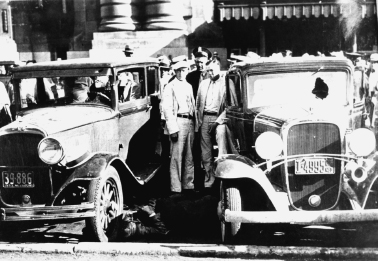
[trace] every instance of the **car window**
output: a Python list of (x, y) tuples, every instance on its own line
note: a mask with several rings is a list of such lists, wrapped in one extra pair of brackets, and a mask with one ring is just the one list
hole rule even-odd
[(0, 65), (0, 76), (4, 76), (7, 75), (7, 71), (5, 65)]
[(150, 95), (154, 93), (159, 92), (158, 75), (158, 68), (156, 67), (151, 66), (147, 68), (147, 94)]
[(365, 92), (366, 91), (364, 87), (365, 83), (365, 78), (364, 71), (359, 69), (356, 69), (354, 73), (354, 83), (353, 81), (354, 87), (354, 91), (353, 95), (354, 103), (362, 102), (364, 98)]
[[(14, 88), (18, 88), (18, 99), (12, 95), (11, 96), (13, 104), (17, 102), (22, 110), (34, 109), (35, 108), (61, 105), (87, 103), (94, 103), (111, 106), (111, 104), (109, 87), (110, 88), (108, 76), (95, 77), (83, 76), (76, 76), (74, 77), (58, 77), (24, 78), (14, 79), (12, 83), (12, 91), (14, 94)], [(101, 85), (97, 82), (101, 80)], [(108, 89), (104, 87), (108, 85)]]
[(239, 109), (243, 107), (242, 99), (241, 84), (240, 79), (242, 78), (238, 75), (229, 75), (226, 79), (227, 88), (226, 91), (227, 102), (227, 106), (238, 110)]
[(134, 68), (121, 71), (117, 74), (118, 83), (118, 97), (120, 103), (124, 103), (130, 101), (142, 99), (146, 97), (146, 93), (145, 78), (144, 68)]
[[(322, 101), (321, 106), (341, 107), (347, 105), (347, 94), (348, 76), (346, 72), (338, 71), (339, 72), (323, 71), (311, 71), (307, 72), (280, 73), (259, 75), (248, 75), (248, 87), (247, 91), (248, 101), (248, 108), (286, 104), (308, 108), (319, 101)], [(323, 86), (327, 91), (324, 97), (317, 97), (316, 95), (318, 86)]]

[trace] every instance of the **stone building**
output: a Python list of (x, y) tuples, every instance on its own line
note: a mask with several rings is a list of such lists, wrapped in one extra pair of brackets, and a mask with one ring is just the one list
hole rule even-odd
[(154, 56), (161, 54), (175, 56), (184, 54), (190, 57), (192, 49), (196, 46), (204, 46), (218, 52), (223, 62), (223, 68), (230, 53), (243, 54), (252, 51), (266, 57), (273, 53), (291, 50), (294, 55), (326, 53), (333, 51), (377, 51), (377, 20), (375, 0), (325, 0), (319, 1), (297, 0), (85, 0), (0, 0), (2, 18), (0, 22), (0, 44), (6, 43), (13, 52), (16, 47), (20, 60), (31, 60), (42, 61), (83, 57), (120, 56), (126, 44), (135, 48), (135, 55)]

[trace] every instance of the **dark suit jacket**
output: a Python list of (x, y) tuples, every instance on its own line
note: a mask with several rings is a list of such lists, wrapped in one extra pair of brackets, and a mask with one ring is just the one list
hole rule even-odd
[(192, 87), (193, 91), (193, 95), (195, 99), (196, 99), (199, 86), (199, 78), (200, 80), (201, 71), (196, 70), (191, 72), (187, 75), (186, 80)]

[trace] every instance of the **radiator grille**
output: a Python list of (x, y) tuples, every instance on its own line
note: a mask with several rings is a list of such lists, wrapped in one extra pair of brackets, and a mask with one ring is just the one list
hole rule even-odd
[[(327, 174), (295, 175), (294, 162), (292, 161), (287, 164), (287, 169), (289, 194), (295, 207), (304, 210), (321, 210), (331, 208), (337, 201), (340, 183), (341, 165), (340, 161), (335, 160), (335, 174)], [(301, 154), (314, 153), (341, 154), (341, 141), (338, 127), (334, 124), (322, 123), (309, 123), (296, 125), (291, 127), (288, 133), (287, 148), (287, 152), (288, 156)], [(311, 195), (319, 195), (321, 198), (321, 204), (317, 207), (309, 206), (308, 199)]]
[(11, 205), (17, 205), (22, 203), (22, 196), (26, 195), (30, 196), (32, 204), (44, 204), (51, 198), (51, 184), (48, 166), (41, 161), (38, 155), (37, 147), (40, 141), (44, 137), (41, 135), (26, 133), (20, 133), (16, 134), (12, 134), (0, 136), (0, 174), (1, 176), (3, 171), (34, 171), (34, 176), (35, 188), (4, 188), (3, 185), (2, 175), (0, 178), (0, 189), (2, 202)]

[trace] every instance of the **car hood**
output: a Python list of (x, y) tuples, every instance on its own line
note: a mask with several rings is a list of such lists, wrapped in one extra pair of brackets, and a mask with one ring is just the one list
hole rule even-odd
[(309, 111), (303, 108), (287, 105), (279, 105), (271, 107), (260, 107), (251, 109), (252, 113), (256, 115), (255, 122), (266, 123), (270, 125), (274, 125), (276, 127), (280, 128), (283, 124), (300, 118), (307, 117), (311, 114)]
[(116, 112), (109, 108), (104, 107), (100, 107), (80, 105), (44, 108), (22, 112), (14, 122), (2, 128), (2, 130), (8, 132), (14, 130), (39, 130), (49, 135), (55, 133), (100, 121), (106, 120), (116, 116)]
[(323, 121), (332, 122), (339, 125), (342, 125), (349, 121), (345, 118), (348, 114), (347, 111), (348, 107), (342, 108), (331, 108), (333, 109), (325, 108), (320, 110), (312, 108), (304, 108), (299, 106), (285, 105), (279, 105), (275, 106), (265, 107), (260, 107), (251, 109), (252, 114), (256, 115), (255, 121), (260, 123), (270, 125), (275, 127), (280, 128), (285, 124), (290, 123), (294, 121), (300, 122), (301, 121)]

